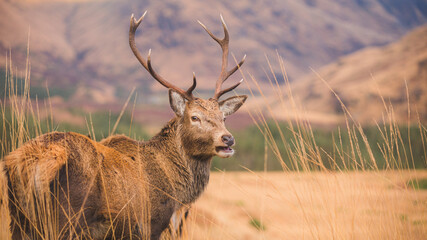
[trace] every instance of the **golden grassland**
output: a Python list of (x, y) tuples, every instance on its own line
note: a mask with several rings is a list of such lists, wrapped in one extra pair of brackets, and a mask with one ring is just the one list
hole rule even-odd
[(212, 173), (210, 183), (206, 191), (192, 208), (188, 222), (187, 239), (424, 239), (427, 234), (427, 191), (414, 189), (407, 184), (410, 179), (427, 179), (427, 171), (423, 170), (413, 171), (364, 171), (342, 172), (238, 172), (226, 173), (222, 172)]

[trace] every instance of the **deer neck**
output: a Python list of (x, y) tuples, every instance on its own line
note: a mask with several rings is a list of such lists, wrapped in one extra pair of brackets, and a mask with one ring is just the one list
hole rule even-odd
[(203, 155), (193, 156), (187, 152), (181, 139), (181, 124), (179, 118), (176, 117), (171, 120), (168, 123), (152, 140), (158, 142), (164, 149), (165, 159), (169, 162), (168, 166), (170, 170), (177, 173), (173, 181), (174, 188), (176, 189), (176, 196), (181, 202), (185, 204), (194, 202), (200, 195), (203, 192), (209, 181), (211, 161), (213, 156), (209, 155)]

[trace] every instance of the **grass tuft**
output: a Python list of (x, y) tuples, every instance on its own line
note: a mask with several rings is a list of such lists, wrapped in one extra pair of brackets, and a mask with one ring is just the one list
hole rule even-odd
[(260, 231), (265, 231), (266, 229), (266, 227), (260, 220), (256, 218), (252, 218), (249, 222), (250, 225)]

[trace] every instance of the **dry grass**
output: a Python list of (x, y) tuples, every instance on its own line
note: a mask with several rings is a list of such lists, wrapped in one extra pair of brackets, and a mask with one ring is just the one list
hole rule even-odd
[[(196, 203), (192, 209), (188, 231), (189, 239), (424, 239), (427, 233), (427, 191), (408, 188), (406, 184), (408, 179), (419, 178), (427, 178), (427, 171), (368, 171), (364, 172), (331, 173), (326, 172), (306, 173), (284, 172), (268, 173), (216, 173), (212, 174), (210, 183), (204, 195)], [(253, 219), (258, 219), (266, 229), (260, 231), (250, 224)]]
[[(401, 144), (401, 139), (391, 106), (385, 105), (385, 125), (378, 125), (387, 141), (382, 148), (388, 162), (386, 170), (379, 170), (372, 155), (359, 161), (361, 148), (372, 148), (367, 144), (354, 141), (349, 153), (337, 146), (337, 155), (326, 154), (328, 161), (350, 163), (351, 167), (346, 165), (333, 171), (328, 170), (324, 164), (323, 150), (315, 144), (310, 124), (296, 113), (295, 121), (289, 122), (289, 127), (294, 133), (294, 138), (275, 142), (267, 123), (266, 115), (271, 110), (270, 106), (261, 104), (250, 111), (253, 120), (265, 137), (265, 148), (273, 150), (274, 156), (265, 156), (265, 160), (273, 158), (282, 163), (283, 172), (269, 173), (265, 172), (213, 173), (208, 189), (198, 202), (194, 205), (189, 218), (185, 223), (184, 239), (422, 239), (427, 233), (427, 190), (415, 190), (407, 186), (407, 182), (412, 179), (426, 179), (427, 174), (425, 170), (410, 169), (411, 153), (397, 154), (396, 150)], [(7, 123), (5, 118), (6, 100), (1, 106), (4, 125), (13, 126), (9, 132), (2, 132), (3, 136), (10, 136), (11, 142), (1, 142), (3, 154), (19, 147), (33, 135), (41, 134), (40, 123), (37, 112), (32, 107), (28, 94), (29, 68), (28, 63), (24, 96), (18, 98), (13, 92), (7, 104), (12, 110), (12, 121)], [(294, 102), (282, 59), (278, 58), (286, 84), (284, 89), (277, 85), (277, 79), (271, 79), (271, 85), (281, 102), (291, 101), (291, 108), (281, 109), (285, 111), (300, 109)], [(6, 197), (6, 184), (4, 176), (0, 176), (1, 191), (0, 214), (1, 239), (11, 239), (7, 230), (9, 218)], [(346, 122), (342, 131), (347, 131), (351, 142), (358, 133), (364, 137), (362, 126), (354, 121), (350, 112), (342, 105)], [(286, 154), (293, 160), (291, 165), (285, 164), (277, 147), (280, 143), (286, 146)], [(47, 239), (55, 238), (55, 233), (48, 230), (56, 226), (43, 226)], [(423, 143), (427, 133), (426, 127), (418, 121)], [(39, 210), (48, 216), (54, 216), (53, 209), (45, 208)], [(253, 85), (257, 86), (257, 81), (250, 76), (245, 78), (253, 81)], [(35, 125), (34, 132), (30, 133), (29, 125)], [(13, 73), (9, 73), (9, 80), (13, 82)], [(262, 89), (258, 88), (259, 94), (263, 96)], [(89, 129), (97, 127), (89, 125)], [(55, 224), (54, 220), (47, 224)]]

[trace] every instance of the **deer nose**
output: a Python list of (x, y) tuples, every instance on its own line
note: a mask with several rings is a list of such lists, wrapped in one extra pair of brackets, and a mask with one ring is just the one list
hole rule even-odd
[(222, 138), (222, 142), (226, 144), (227, 146), (231, 146), (234, 145), (234, 137), (231, 135), (223, 135)]

